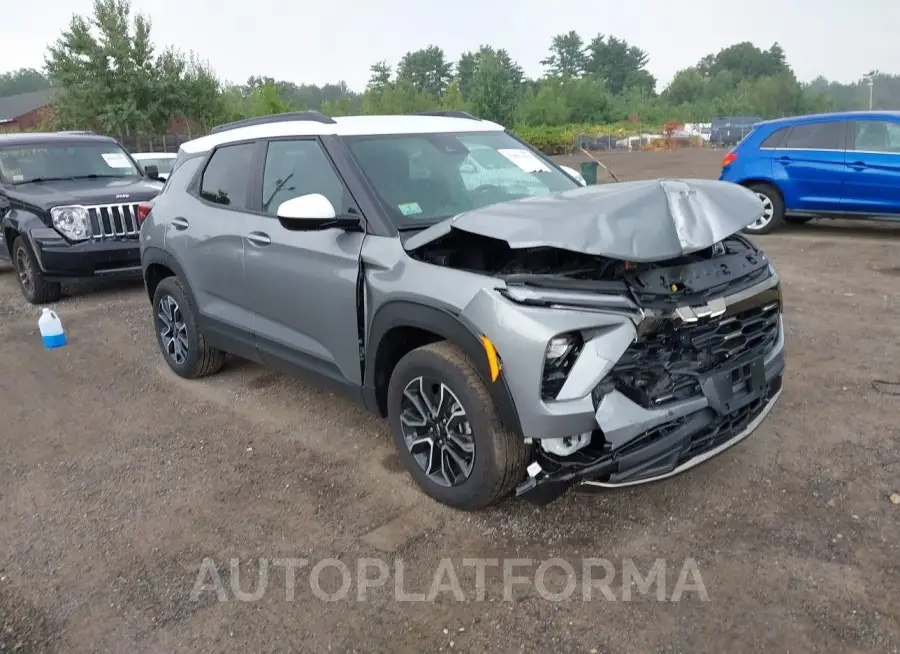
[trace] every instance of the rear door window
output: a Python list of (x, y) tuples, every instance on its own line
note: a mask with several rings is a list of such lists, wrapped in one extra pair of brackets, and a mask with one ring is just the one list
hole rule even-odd
[(200, 197), (205, 201), (237, 209), (247, 209), (249, 181), (252, 177), (251, 169), (254, 155), (255, 143), (245, 143), (220, 147), (214, 152), (202, 176), (200, 187)]
[(876, 121), (855, 121), (852, 134), (853, 142), (851, 146), (855, 151), (886, 153), (900, 153), (900, 124), (888, 121)]
[(814, 150), (843, 150), (843, 123), (834, 121), (832, 122), (824, 122), (803, 124), (794, 126), (790, 133), (780, 147), (787, 149)]

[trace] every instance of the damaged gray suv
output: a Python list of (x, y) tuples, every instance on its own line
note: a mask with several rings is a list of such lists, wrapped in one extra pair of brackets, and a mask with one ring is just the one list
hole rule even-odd
[(386, 418), (409, 473), (427, 494), (444, 504), (467, 509), (488, 505), (511, 493), (546, 503), (575, 485), (619, 487), (659, 480), (691, 468), (743, 440), (765, 419), (780, 395), (784, 367), (781, 293), (778, 274), (764, 253), (738, 232), (761, 216), (762, 205), (754, 193), (731, 183), (703, 180), (658, 180), (583, 187), (570, 169), (561, 168), (498, 125), (458, 113), (330, 118), (308, 111), (231, 123), (181, 146), (172, 174), (142, 223), (140, 239), (143, 270), (159, 344), (168, 365), (181, 377), (196, 378), (218, 372), (229, 353), (289, 373), (310, 376)]

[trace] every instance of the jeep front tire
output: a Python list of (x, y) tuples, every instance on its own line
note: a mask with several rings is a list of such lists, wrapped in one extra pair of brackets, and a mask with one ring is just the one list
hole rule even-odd
[(522, 438), (504, 427), (484, 381), (467, 355), (455, 345), (442, 341), (412, 350), (399, 361), (392, 373), (387, 394), (388, 417), (395, 443), (410, 474), (427, 495), (440, 502), (458, 509), (476, 509), (492, 504), (510, 493), (524, 477), (528, 451)]
[(57, 302), (61, 295), (61, 287), (59, 283), (47, 281), (30, 246), (24, 236), (18, 236), (14, 242), (13, 247), (13, 263), (18, 277), (19, 285), (24, 297), (31, 303), (36, 305)]

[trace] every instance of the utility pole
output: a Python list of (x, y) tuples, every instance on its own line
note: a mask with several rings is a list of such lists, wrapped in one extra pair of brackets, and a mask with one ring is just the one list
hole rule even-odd
[(874, 77), (878, 72), (877, 70), (873, 70), (863, 76), (867, 83), (869, 90), (869, 110), (873, 110), (873, 97)]

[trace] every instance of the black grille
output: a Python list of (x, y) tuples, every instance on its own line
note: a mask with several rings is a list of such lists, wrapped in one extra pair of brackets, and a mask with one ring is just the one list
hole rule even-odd
[(767, 404), (777, 393), (781, 389), (782, 378), (778, 377), (771, 382), (764, 394), (752, 402), (729, 414), (720, 416), (708, 427), (692, 436), (689, 447), (680, 454), (678, 461), (678, 466), (693, 458), (722, 445), (735, 437), (746, 429), (753, 420), (759, 416)]
[(87, 207), (91, 224), (93, 239), (101, 239), (117, 237), (137, 238), (140, 231), (140, 226), (137, 221), (137, 203), (102, 205)]
[(716, 368), (724, 363), (752, 353), (765, 353), (777, 340), (780, 305), (777, 300), (733, 314), (691, 323), (678, 324), (675, 319), (666, 319), (631, 345), (610, 373), (617, 389), (631, 399), (645, 407), (690, 397), (699, 393), (699, 376)]

